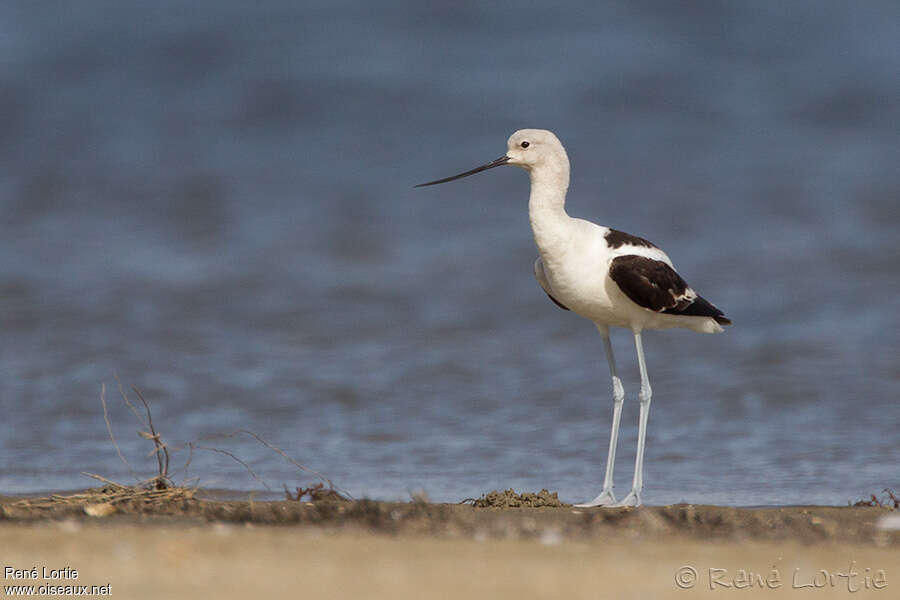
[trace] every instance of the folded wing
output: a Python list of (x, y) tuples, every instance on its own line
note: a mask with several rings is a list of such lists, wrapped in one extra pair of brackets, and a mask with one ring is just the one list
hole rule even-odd
[(625, 255), (614, 258), (610, 265), (610, 276), (626, 296), (637, 304), (652, 311), (667, 314), (713, 318), (719, 325), (730, 325), (731, 321), (725, 317), (723, 312), (703, 298), (696, 294), (672, 267), (661, 261), (637, 255)]

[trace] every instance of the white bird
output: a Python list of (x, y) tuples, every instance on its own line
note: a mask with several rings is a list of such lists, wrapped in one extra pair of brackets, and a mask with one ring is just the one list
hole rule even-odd
[[(554, 133), (546, 130), (521, 129), (509, 137), (506, 154), (489, 163), (463, 173), (416, 186), (420, 187), (443, 183), (503, 165), (513, 165), (525, 169), (530, 175), (529, 217), (539, 254), (534, 264), (534, 274), (542, 288), (554, 303), (592, 321), (602, 337), (611, 374), (614, 406), (608, 457), (602, 490), (593, 500), (576, 506), (640, 506), (643, 484), (642, 473), (646, 432), (652, 393), (642, 348), (641, 333), (644, 329), (684, 328), (703, 333), (717, 333), (732, 322), (720, 310), (697, 294), (675, 270), (668, 256), (648, 240), (584, 220), (570, 217), (565, 210), (565, 200), (570, 178), (570, 165), (566, 151)], [(625, 394), (616, 366), (609, 334), (609, 327), (627, 328), (633, 333), (641, 379), (638, 439), (632, 490), (619, 503), (614, 496), (613, 471), (621, 412)]]

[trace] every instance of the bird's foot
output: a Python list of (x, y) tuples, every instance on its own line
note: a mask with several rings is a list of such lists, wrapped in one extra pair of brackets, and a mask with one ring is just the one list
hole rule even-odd
[(587, 507), (608, 506), (612, 506), (616, 504), (616, 500), (611, 488), (609, 489), (604, 489), (599, 495), (589, 502), (573, 505), (576, 507)]
[(614, 507), (636, 507), (641, 506), (642, 502), (640, 492), (633, 489), (625, 498), (624, 498), (619, 502), (611, 506)]

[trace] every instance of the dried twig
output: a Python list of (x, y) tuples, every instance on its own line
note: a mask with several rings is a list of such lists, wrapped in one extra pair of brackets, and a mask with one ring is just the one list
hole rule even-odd
[(11, 506), (33, 509), (52, 509), (61, 505), (86, 505), (102, 503), (106, 504), (137, 503), (145, 507), (164, 506), (170, 506), (173, 501), (185, 501), (193, 499), (196, 490), (190, 489), (173, 487), (165, 489), (142, 488), (135, 486), (121, 486), (96, 475), (85, 473), (102, 481), (109, 483), (111, 487), (70, 495), (54, 494), (44, 498), (30, 499), (25, 499), (12, 503)]
[(144, 406), (147, 416), (147, 423), (149, 432), (139, 432), (139, 435), (154, 442), (158, 464), (158, 478), (157, 487), (167, 487), (169, 484), (169, 479), (168, 472), (170, 459), (167, 447), (162, 442), (160, 436), (156, 431), (153, 424), (151, 411), (148, 404), (141, 393), (136, 387), (132, 387), (132, 389), (138, 397)]
[(900, 507), (900, 496), (897, 496), (892, 489), (887, 488), (882, 491), (882, 498), (880, 498), (874, 494), (871, 494), (869, 499), (863, 499), (851, 504), (855, 507), (887, 507), (896, 509)]
[(884, 491), (887, 495), (889, 499), (889, 503), (892, 502), (895, 509), (900, 508), (900, 497), (895, 494), (892, 489), (885, 489)]
[(148, 427), (147, 423), (144, 420), (137, 409), (129, 399), (127, 394), (124, 389), (116, 374), (116, 379), (120, 394), (123, 400), (138, 421), (146, 428)]
[(105, 421), (109, 437), (119, 457), (135, 478), (138, 479), (135, 472), (123, 455), (114, 435), (108, 413), (107, 405), (105, 399), (105, 382), (101, 384), (101, 402), (103, 410), (104, 421)]
[(188, 456), (182, 469), (182, 476), (183, 480), (187, 480), (188, 470), (193, 458), (193, 442), (188, 443)]
[(192, 449), (204, 450), (222, 454), (231, 458), (244, 467), (251, 476), (264, 486), (267, 490), (271, 490), (270, 486), (254, 472), (248, 464), (229, 451), (212, 447), (202, 446), (194, 442), (190, 442), (189, 445)]
[(87, 472), (82, 472), (81, 474), (86, 476), (100, 481), (113, 486), (124, 489), (131, 489), (130, 487), (113, 481), (105, 478), (99, 475)]
[[(143, 404), (146, 415), (146, 419), (139, 413), (116, 377), (122, 399), (132, 412), (136, 418), (148, 431), (139, 430), (137, 435), (154, 443), (154, 450), (149, 454), (155, 454), (157, 459), (157, 476), (143, 481), (139, 480), (137, 475), (122, 453), (113, 432), (105, 397), (105, 382), (101, 387), (101, 402), (103, 409), (104, 419), (110, 439), (114, 446), (118, 455), (134, 477), (138, 480), (138, 486), (151, 485), (157, 489), (169, 488), (173, 485), (169, 476), (170, 457), (168, 447), (162, 440), (160, 433), (155, 429), (149, 404), (138, 389), (134, 386), (132, 389)], [(122, 486), (96, 475), (85, 474), (96, 479), (112, 484)]]
[[(322, 483), (313, 485), (308, 488), (297, 488), (297, 498), (307, 495), (314, 499), (329, 497), (353, 498), (348, 492), (335, 486), (334, 482), (321, 473), (298, 462), (284, 451), (253, 432), (245, 429), (240, 429), (229, 433), (219, 434), (199, 438), (187, 444), (188, 455), (182, 468), (183, 477), (186, 482), (189, 468), (192, 463), (194, 450), (205, 450), (227, 456), (244, 467), (251, 476), (268, 490), (272, 489), (248, 464), (230, 451), (214, 447), (201, 445), (197, 442), (206, 439), (229, 438), (241, 435), (249, 436), (270, 450), (277, 453), (297, 468), (315, 476), (328, 485), (328, 490)], [(145, 415), (141, 413), (129, 398), (120, 381), (116, 378), (122, 399), (145, 429), (137, 431), (140, 437), (153, 442), (154, 446), (150, 454), (155, 454), (157, 461), (157, 476), (138, 483), (138, 486), (151, 485), (157, 489), (164, 489), (173, 486), (170, 476), (170, 455), (169, 446), (163, 442), (160, 434), (155, 428), (149, 404), (136, 386), (131, 388), (143, 406)], [(105, 399), (105, 383), (101, 390), (101, 400), (104, 411), (104, 417), (111, 440), (120, 458), (137, 479), (137, 476), (123, 455), (113, 434)], [(117, 486), (125, 487), (92, 474), (86, 474), (97, 479)], [(182, 449), (173, 447), (173, 452)]]
[(289, 491), (286, 485), (284, 487), (287, 500), (292, 501), (301, 501), (304, 496), (309, 495), (310, 501), (331, 500), (347, 501), (348, 499), (333, 488), (325, 488), (323, 483), (320, 482), (305, 488), (298, 487), (294, 489), (297, 491), (293, 494)]
[(333, 481), (321, 473), (298, 462), (287, 454), (286, 452), (270, 443), (254, 432), (244, 429), (239, 429), (231, 433), (225, 434), (221, 437), (233, 437), (242, 434), (252, 437), (261, 444), (280, 455), (293, 465), (300, 469), (317, 477), (328, 484), (329, 488), (338, 492), (348, 498), (353, 498), (347, 491), (335, 485)]

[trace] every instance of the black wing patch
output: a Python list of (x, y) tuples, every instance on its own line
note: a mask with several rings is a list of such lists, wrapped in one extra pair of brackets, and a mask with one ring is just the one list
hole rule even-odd
[(642, 246), (650, 248), (656, 248), (656, 246), (651, 242), (643, 238), (631, 235), (627, 233), (614, 229), (610, 228), (608, 232), (604, 236), (610, 248), (615, 249), (627, 244), (638, 247)]
[(610, 266), (610, 277), (628, 297), (637, 304), (650, 310), (667, 314), (713, 318), (720, 325), (730, 325), (731, 321), (725, 317), (723, 312), (695, 293), (673, 268), (664, 262), (636, 255), (627, 255), (614, 258)]

